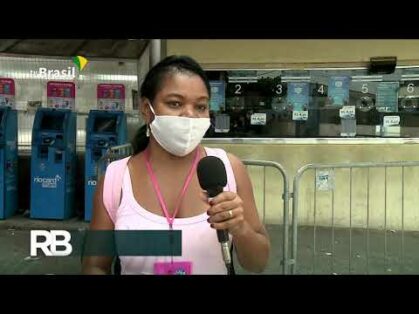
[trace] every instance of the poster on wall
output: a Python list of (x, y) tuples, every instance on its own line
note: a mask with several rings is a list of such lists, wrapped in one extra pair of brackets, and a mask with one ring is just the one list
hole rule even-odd
[(230, 116), (226, 114), (216, 114), (215, 117), (215, 127), (214, 132), (217, 133), (228, 133), (230, 130)]
[(338, 107), (349, 106), (349, 87), (351, 79), (349, 76), (332, 76), (329, 78), (328, 93), (328, 100), (330, 106)]
[(331, 169), (322, 170), (316, 169), (316, 187), (318, 191), (330, 191), (335, 189), (335, 178), (334, 171)]
[(225, 107), (225, 85), (224, 81), (210, 81), (211, 92), (210, 105), (210, 110), (215, 112), (219, 112), (219, 111), (224, 109)]
[(399, 82), (380, 82), (377, 87), (377, 97), (376, 108), (378, 112), (398, 112), (398, 100)]
[(292, 119), (296, 121), (303, 121), (308, 119), (309, 95), (309, 83), (305, 82), (289, 82), (288, 85), (288, 90), (287, 99), (288, 105), (292, 107), (293, 113)]
[(355, 106), (344, 106), (339, 110), (339, 114), (340, 118), (345, 119), (355, 119), (356, 114), (356, 110)]
[(11, 109), (16, 109), (15, 96), (15, 83), (13, 79), (4, 78), (0, 78), (0, 106), (6, 107), (11, 107)]
[(97, 102), (98, 100), (97, 106), (99, 110), (120, 111), (125, 111), (125, 86), (122, 84), (98, 84), (97, 89)]
[(388, 116), (384, 116), (383, 119), (383, 123), (381, 129), (381, 136), (398, 137), (400, 136), (400, 116), (391, 115)]
[(266, 125), (267, 121), (267, 118), (266, 113), (253, 113), (251, 116), (251, 120), (250, 124), (253, 125)]
[(64, 109), (68, 109), (75, 110), (75, 84), (72, 82), (57, 82), (51, 81), (47, 83), (47, 107), (49, 108)]

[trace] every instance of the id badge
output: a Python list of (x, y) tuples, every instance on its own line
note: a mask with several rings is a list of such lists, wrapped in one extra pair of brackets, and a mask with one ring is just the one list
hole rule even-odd
[(155, 262), (154, 265), (154, 274), (157, 275), (191, 275), (192, 273), (192, 262), (177, 261), (175, 262)]

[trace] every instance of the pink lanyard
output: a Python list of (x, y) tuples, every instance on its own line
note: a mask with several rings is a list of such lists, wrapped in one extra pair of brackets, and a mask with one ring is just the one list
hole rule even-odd
[(164, 213), (169, 225), (170, 229), (172, 229), (173, 223), (178, 212), (183, 199), (192, 179), (195, 170), (199, 160), (200, 155), (199, 148), (197, 148), (193, 163), (185, 182), (183, 188), (179, 197), (178, 202), (172, 217), (170, 217), (166, 204), (162, 196), (160, 188), (151, 166), (149, 158), (149, 153), (148, 148), (145, 152), (145, 159), (147, 170), (153, 185), (155, 192), (156, 193), (161, 207)]

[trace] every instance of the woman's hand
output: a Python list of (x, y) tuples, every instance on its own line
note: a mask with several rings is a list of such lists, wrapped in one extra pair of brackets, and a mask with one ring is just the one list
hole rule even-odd
[(208, 222), (211, 224), (211, 227), (217, 230), (227, 230), (233, 237), (241, 235), (247, 231), (249, 226), (247, 224), (244, 217), (243, 201), (237, 194), (232, 192), (225, 191), (214, 197), (216, 198), (211, 199), (209, 203), (212, 207), (206, 212), (209, 216)]

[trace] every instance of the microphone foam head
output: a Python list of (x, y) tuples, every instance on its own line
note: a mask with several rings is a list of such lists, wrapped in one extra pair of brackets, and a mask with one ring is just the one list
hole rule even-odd
[(197, 173), (200, 185), (203, 190), (206, 190), (217, 187), (225, 187), (227, 184), (227, 176), (224, 164), (221, 159), (214, 156), (207, 156), (202, 158), (198, 164), (197, 169)]

